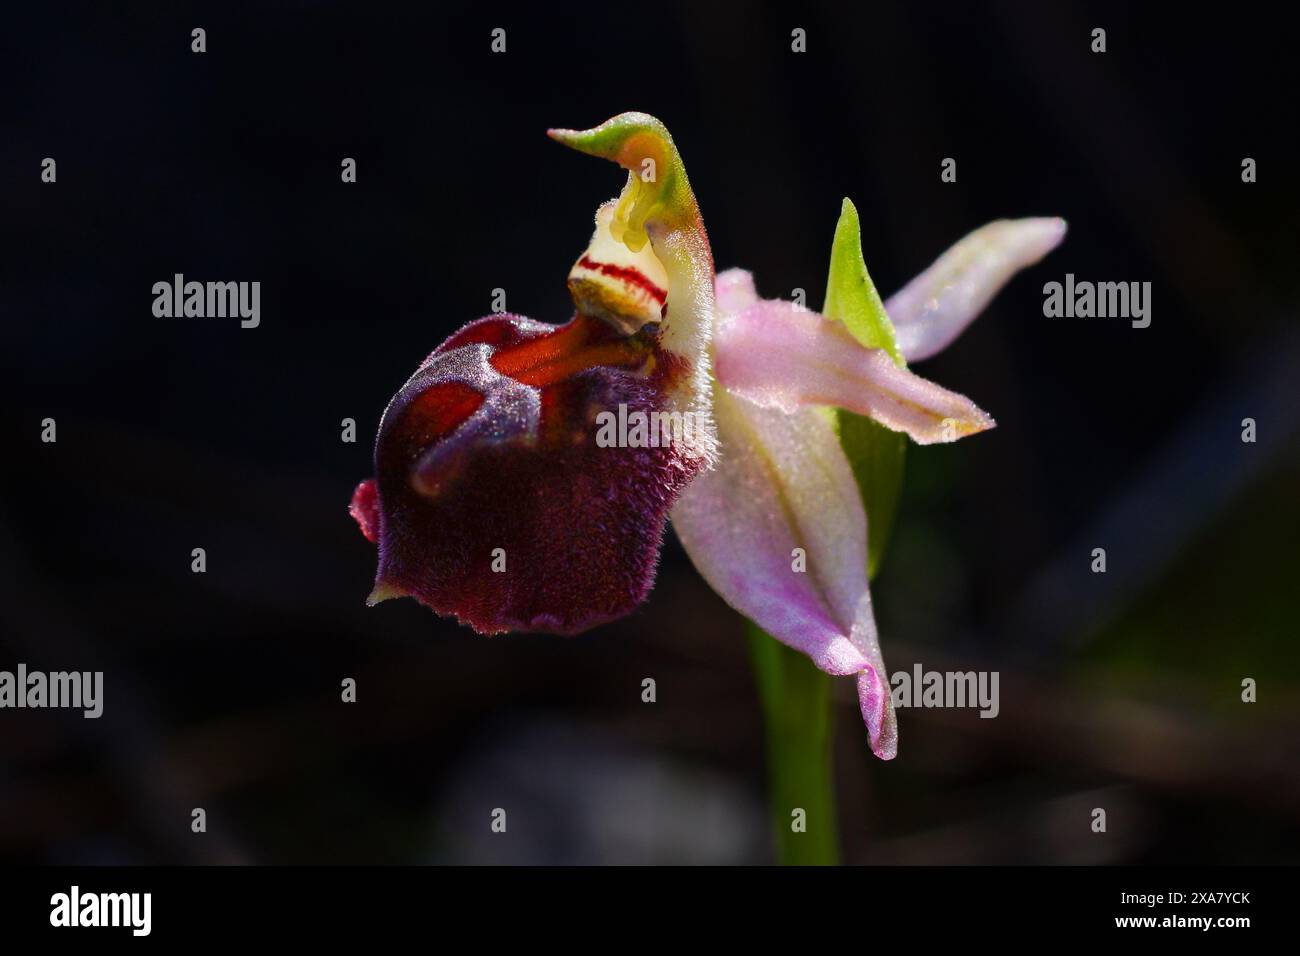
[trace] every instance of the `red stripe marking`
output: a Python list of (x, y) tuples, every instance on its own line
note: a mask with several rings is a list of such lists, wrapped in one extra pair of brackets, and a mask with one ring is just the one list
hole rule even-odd
[(582, 267), (605, 274), (640, 288), (652, 297), (656, 302), (662, 306), (666, 300), (667, 292), (656, 285), (637, 269), (633, 268), (598, 262), (585, 255), (577, 263)]

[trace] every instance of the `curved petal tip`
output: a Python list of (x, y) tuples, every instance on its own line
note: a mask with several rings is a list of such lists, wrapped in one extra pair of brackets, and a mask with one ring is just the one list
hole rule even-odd
[(861, 711), (868, 730), (873, 755), (884, 760), (893, 760), (897, 754), (898, 739), (896, 719), (888, 683), (882, 680), (878, 671), (872, 666), (868, 665), (857, 676), (857, 686)]

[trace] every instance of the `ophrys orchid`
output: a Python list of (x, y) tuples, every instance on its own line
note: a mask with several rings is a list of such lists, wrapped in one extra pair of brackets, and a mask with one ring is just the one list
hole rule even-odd
[[(1055, 218), (995, 222), (966, 237), (882, 307), (860, 262), (856, 214), (847, 201), (835, 249), (852, 290), (833, 312), (841, 322), (789, 302), (759, 299), (750, 274), (734, 269), (716, 276), (707, 233), (678, 152), (664, 124), (643, 113), (624, 113), (588, 131), (551, 130), (552, 138), (579, 151), (612, 160), (629, 172), (621, 195), (598, 208), (594, 236), (568, 275), (576, 315), (559, 327), (512, 315), (487, 316), (463, 327), (430, 354), (386, 407), (375, 444), (375, 478), (360, 483), (350, 510), (380, 555), (370, 603), (405, 594), (484, 633), (524, 630), (574, 634), (633, 611), (650, 591), (668, 516), (695, 566), (723, 600), (830, 674), (854, 677), (873, 752), (886, 760), (895, 755), (898, 735), (868, 587), (868, 530), (861, 489), (842, 445), (840, 414), (864, 416), (921, 444), (950, 441), (991, 428), (994, 420), (968, 399), (913, 374), (905, 363), (931, 356), (957, 336), (1015, 271), (1038, 260), (1062, 239), (1065, 224)], [(598, 420), (621, 405), (624, 411), (690, 419), (693, 428), (654, 445), (598, 443)]]

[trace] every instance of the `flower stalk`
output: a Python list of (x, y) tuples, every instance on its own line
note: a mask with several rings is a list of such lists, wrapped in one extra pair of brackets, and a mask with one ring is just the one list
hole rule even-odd
[[(771, 806), (778, 860), (784, 865), (837, 865), (840, 859), (840, 841), (834, 791), (832, 676), (813, 666), (807, 657), (773, 639), (751, 622), (746, 624), (764, 712)], [(843, 409), (835, 409), (837, 432), (860, 492), (870, 534), (867, 541), (867, 578), (875, 579), (893, 523), (901, 489), (906, 438), (869, 418)], [(898, 367), (906, 367), (892, 323), (870, 277), (862, 255), (859, 217), (852, 202), (845, 198), (833, 241), (823, 316), (841, 324), (863, 347), (882, 350)], [(801, 833), (793, 816), (797, 807), (806, 811)]]
[(805, 655), (776, 640), (751, 622), (746, 621), (747, 636), (764, 714), (771, 822), (777, 858), (782, 865), (836, 865), (840, 862), (839, 833), (834, 790), (833, 747), (834, 725), (831, 693), (833, 678), (815, 667)]

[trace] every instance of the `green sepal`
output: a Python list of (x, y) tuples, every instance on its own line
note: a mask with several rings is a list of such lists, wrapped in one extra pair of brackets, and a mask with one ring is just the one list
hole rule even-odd
[[(842, 447), (850, 463), (861, 494), (868, 521), (868, 577), (874, 579), (891, 534), (901, 490), (907, 440), (905, 435), (887, 429), (866, 416), (836, 409), (837, 427)], [(829, 319), (843, 321), (848, 331), (864, 347), (885, 349), (900, 367), (906, 366), (891, 321), (867, 270), (862, 254), (858, 213), (851, 200), (844, 199), (833, 242), (823, 314)]]

